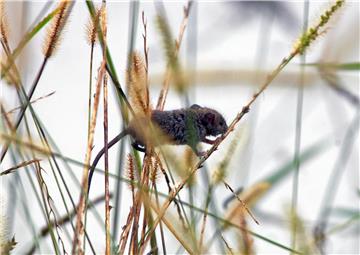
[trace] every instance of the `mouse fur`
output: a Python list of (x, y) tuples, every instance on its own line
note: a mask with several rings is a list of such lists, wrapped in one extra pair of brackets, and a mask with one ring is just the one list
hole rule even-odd
[[(208, 143), (212, 144), (213, 142), (206, 137), (209, 136), (215, 136), (223, 134), (227, 131), (228, 127), (224, 118), (220, 113), (213, 109), (194, 104), (191, 107), (167, 111), (153, 110), (151, 114), (151, 123), (165, 135), (167, 139), (160, 139), (159, 143), (155, 143), (154, 145), (168, 144), (181, 145), (188, 145), (195, 150), (195, 146), (200, 142)], [(133, 138), (136, 144), (142, 147), (146, 146), (147, 135), (143, 134), (147, 131), (143, 130), (144, 126), (149, 126), (149, 122), (142, 118), (130, 122), (127, 131)], [(155, 133), (149, 131), (149, 139)]]
[[(194, 104), (191, 107), (168, 111), (152, 110), (150, 118), (142, 117), (137, 117), (130, 121), (129, 126), (108, 143), (108, 149), (114, 145), (124, 137), (129, 134), (134, 140), (132, 146), (139, 151), (146, 152), (146, 146), (151, 140), (150, 144), (154, 146), (164, 144), (185, 145), (189, 145), (198, 156), (202, 156), (204, 152), (199, 152), (196, 147), (199, 142), (203, 142), (208, 144), (212, 144), (217, 140), (211, 140), (206, 137), (211, 136), (216, 136), (224, 134), (227, 131), (228, 127), (224, 118), (220, 113), (213, 109)], [(92, 177), (96, 166), (102, 156), (105, 152), (105, 148), (102, 148), (95, 158), (89, 172), (88, 187), (89, 192)], [(162, 132), (155, 132), (151, 127), (159, 130)], [(161, 133), (165, 137), (159, 137)]]

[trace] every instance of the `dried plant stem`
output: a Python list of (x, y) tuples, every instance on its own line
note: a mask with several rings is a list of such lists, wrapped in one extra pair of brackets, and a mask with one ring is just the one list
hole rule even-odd
[(105, 197), (106, 195), (105, 204), (105, 216), (106, 238), (106, 255), (110, 255), (110, 247), (111, 249), (110, 242), (110, 200), (109, 179), (108, 154), (108, 101), (107, 103), (108, 98), (107, 77), (106, 73), (105, 72), (104, 79), (103, 89), (104, 91), (104, 133), (105, 161)]
[[(103, 88), (104, 110), (104, 138), (105, 158), (104, 156), (105, 164), (105, 206), (105, 218), (106, 242), (106, 246), (105, 255), (111, 255), (110, 219), (110, 200), (109, 177), (108, 154), (108, 95), (107, 78), (107, 74), (105, 71), (103, 79)], [(103, 33), (103, 41), (104, 45), (103, 52), (103, 59), (106, 67), (106, 58), (107, 36), (107, 21), (106, 2), (107, 1), (103, 0), (101, 8), (101, 26)]]
[[(55, 95), (55, 91), (52, 92), (43, 96), (37, 98), (31, 101), (30, 100), (30, 104), (33, 104), (38, 102), (39, 101), (49, 97), (53, 95), (54, 93)], [(10, 111), (4, 112), (0, 115), (9, 115), (14, 113), (15, 111), (20, 110), (24, 107), (23, 106), (20, 106), (16, 107), (10, 110)]]
[(88, 106), (88, 138), (89, 140), (90, 131), (91, 113), (92, 95), (92, 75), (93, 63), (93, 59), (94, 45), (95, 47), (94, 43), (91, 44), (90, 57), (90, 66), (89, 79), (89, 83)]
[(56, 242), (56, 240), (53, 234), (53, 231), (51, 231), (51, 237), (53, 241), (55, 252), (60, 255), (60, 249), (59, 251), (58, 243), (61, 245), (63, 254), (67, 254), (64, 244), (59, 231), (60, 226), (58, 224), (55, 213), (53, 205), (54, 205), (53, 199), (51, 197), (48, 191), (48, 188), (42, 176), (41, 170), (42, 171), (43, 171), (42, 167), (41, 167), (39, 162), (35, 162), (36, 170), (36, 174), (41, 192), (42, 197), (45, 211), (46, 212), (48, 227), (49, 225), (51, 229), (51, 225), (52, 221), (50, 219), (50, 215), (53, 215), (54, 220), (53, 220), (55, 228), (54, 228), (58, 237)]
[[(179, 55), (178, 54), (182, 41), (185, 29), (187, 25), (188, 21), (189, 14), (191, 6), (191, 2), (190, 0), (185, 8), (184, 6), (184, 14), (183, 19), (181, 23), (178, 37), (176, 40), (175, 45), (175, 49), (174, 56), (175, 58)], [(171, 68), (168, 64), (167, 68), (164, 81), (163, 82), (163, 86), (159, 96), (157, 104), (156, 109), (161, 110), (163, 110), (168, 92), (171, 78)]]
[(132, 222), (134, 215), (134, 207), (131, 207), (128, 216), (126, 224), (123, 228), (123, 231), (120, 237), (119, 246), (119, 254), (125, 254), (125, 249), (128, 238), (130, 231), (131, 225), (132, 227)]
[(242, 254), (251, 255), (249, 254), (254, 254), (253, 247), (253, 240), (250, 236), (248, 231), (247, 230), (247, 224), (246, 220), (245, 215), (242, 211), (240, 214), (240, 224), (242, 227), (240, 230), (242, 235), (242, 239), (244, 247), (243, 248)]
[(143, 37), (143, 47), (145, 62), (146, 84), (145, 89), (146, 87), (145, 104), (149, 109), (150, 107), (150, 99), (149, 84), (149, 80), (148, 76), (149, 72), (149, 63), (148, 58), (149, 48), (147, 44), (147, 21), (145, 20), (145, 16), (143, 11), (142, 14), (142, 21), (144, 30)]
[(259, 223), (253, 215), (245, 203), (237, 194), (231, 187), (231, 186), (224, 181), (223, 182), (226, 188), (230, 190), (236, 198), (241, 204), (242, 206), (254, 221), (255, 223), (259, 225)]
[(83, 254), (82, 246), (82, 242), (84, 231), (84, 226), (83, 221), (85, 210), (85, 202), (87, 198), (88, 182), (88, 175), (91, 156), (94, 139), (95, 128), (96, 124), (96, 120), (100, 96), (101, 85), (106, 69), (106, 61), (104, 58), (99, 69), (95, 95), (93, 106), (92, 116), (91, 121), (90, 132), (86, 154), (84, 167), (83, 172), (82, 180), (81, 191), (79, 202), (79, 206), (77, 214), (76, 226), (76, 230), (74, 236), (73, 243), (73, 247), (72, 254)]
[(140, 244), (144, 242), (146, 231), (147, 226), (149, 217), (151, 217), (150, 213), (149, 215), (149, 210), (148, 208), (144, 206), (144, 213), (142, 226), (140, 242), (139, 242)]
[[(139, 221), (141, 209), (143, 201), (143, 196), (147, 193), (142, 191), (143, 189), (147, 190), (148, 185), (149, 181), (149, 175), (151, 163), (151, 157), (152, 153), (150, 151), (150, 155), (145, 155), (143, 160), (144, 164), (143, 165), (143, 169), (141, 175), (140, 186), (138, 192), (137, 190), (134, 206), (135, 211), (132, 229), (131, 239), (131, 243), (130, 248), (132, 248), (132, 253), (134, 254), (138, 254), (138, 235)], [(146, 217), (146, 215), (144, 212), (144, 217)]]
[(210, 201), (210, 197), (208, 197), (206, 203), (205, 210), (202, 223), (200, 235), (199, 244), (199, 250), (201, 254), (203, 251), (203, 243), (205, 230), (207, 217), (208, 215), (208, 208)]
[(0, 176), (9, 174), (14, 172), (18, 169), (40, 161), (39, 159), (31, 159), (33, 160), (25, 161), (15, 166), (3, 171), (3, 172), (0, 173)]
[[(164, 234), (162, 221), (161, 223), (160, 221), (160, 231), (161, 239), (163, 254), (165, 255), (167, 254), (166, 249)], [(155, 195), (157, 208), (159, 209), (160, 206), (159, 203), (158, 191), (157, 190), (156, 184), (157, 183), (153, 182), (153, 186)]]
[(230, 253), (231, 255), (235, 254), (232, 252), (232, 249), (229, 245), (227, 241), (225, 239), (221, 233), (220, 235), (221, 239), (222, 239)]

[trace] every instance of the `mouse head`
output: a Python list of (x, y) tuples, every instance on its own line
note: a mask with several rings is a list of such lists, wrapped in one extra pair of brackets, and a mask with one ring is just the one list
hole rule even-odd
[(227, 131), (228, 127), (224, 118), (220, 113), (215, 110), (194, 104), (190, 108), (194, 110), (198, 113), (198, 117), (200, 120), (201, 124), (205, 127), (207, 135), (216, 136), (220, 134), (224, 134)]

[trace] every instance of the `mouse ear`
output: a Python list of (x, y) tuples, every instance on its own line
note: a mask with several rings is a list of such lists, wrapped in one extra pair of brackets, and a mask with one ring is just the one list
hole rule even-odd
[(193, 104), (193, 106), (192, 104), (190, 108), (196, 110), (202, 108), (202, 107), (197, 104)]
[(209, 112), (207, 113), (206, 113), (204, 117), (206, 122), (212, 124), (214, 124), (215, 120), (215, 114), (210, 112)]

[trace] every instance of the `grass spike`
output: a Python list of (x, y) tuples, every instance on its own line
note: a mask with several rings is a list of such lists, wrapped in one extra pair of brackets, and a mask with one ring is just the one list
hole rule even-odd
[(149, 99), (149, 95), (148, 89), (146, 65), (142, 56), (137, 52), (133, 52), (131, 55), (131, 66), (128, 72), (127, 83), (130, 100), (134, 108), (136, 113), (142, 114), (146, 116), (150, 116), (151, 110)]
[(46, 35), (43, 47), (43, 53), (46, 58), (50, 58), (55, 52), (59, 44), (61, 32), (63, 29), (65, 25), (67, 12), (70, 1), (64, 0), (59, 3), (59, 8), (60, 10), (56, 15), (51, 25), (47, 30), (47, 35)]
[(10, 29), (8, 21), (7, 14), (5, 10), (4, 1), (0, 1), (0, 29), (1, 41), (3, 41), (5, 45), (8, 45), (8, 40), (10, 32)]
[(326, 28), (323, 27), (328, 23), (330, 19), (338, 10), (340, 8), (345, 4), (345, 0), (337, 0), (334, 4), (327, 9), (320, 17), (320, 19), (317, 24), (311, 27), (305, 32), (303, 33), (295, 45), (294, 50), (294, 52), (298, 52), (301, 56), (305, 51), (318, 37), (326, 32)]
[(135, 179), (135, 167), (134, 160), (131, 154), (129, 154), (128, 153), (127, 158), (126, 175), (129, 180), (130, 180), (129, 185), (129, 187), (132, 192), (133, 197), (134, 199), (135, 185), (134, 187)]
[(93, 45), (97, 43), (98, 41), (98, 33), (97, 24), (99, 24), (101, 11), (100, 12), (100, 8), (97, 8), (95, 12), (95, 16), (90, 16), (87, 23), (86, 24), (85, 28), (86, 36), (86, 40), (89, 45)]

